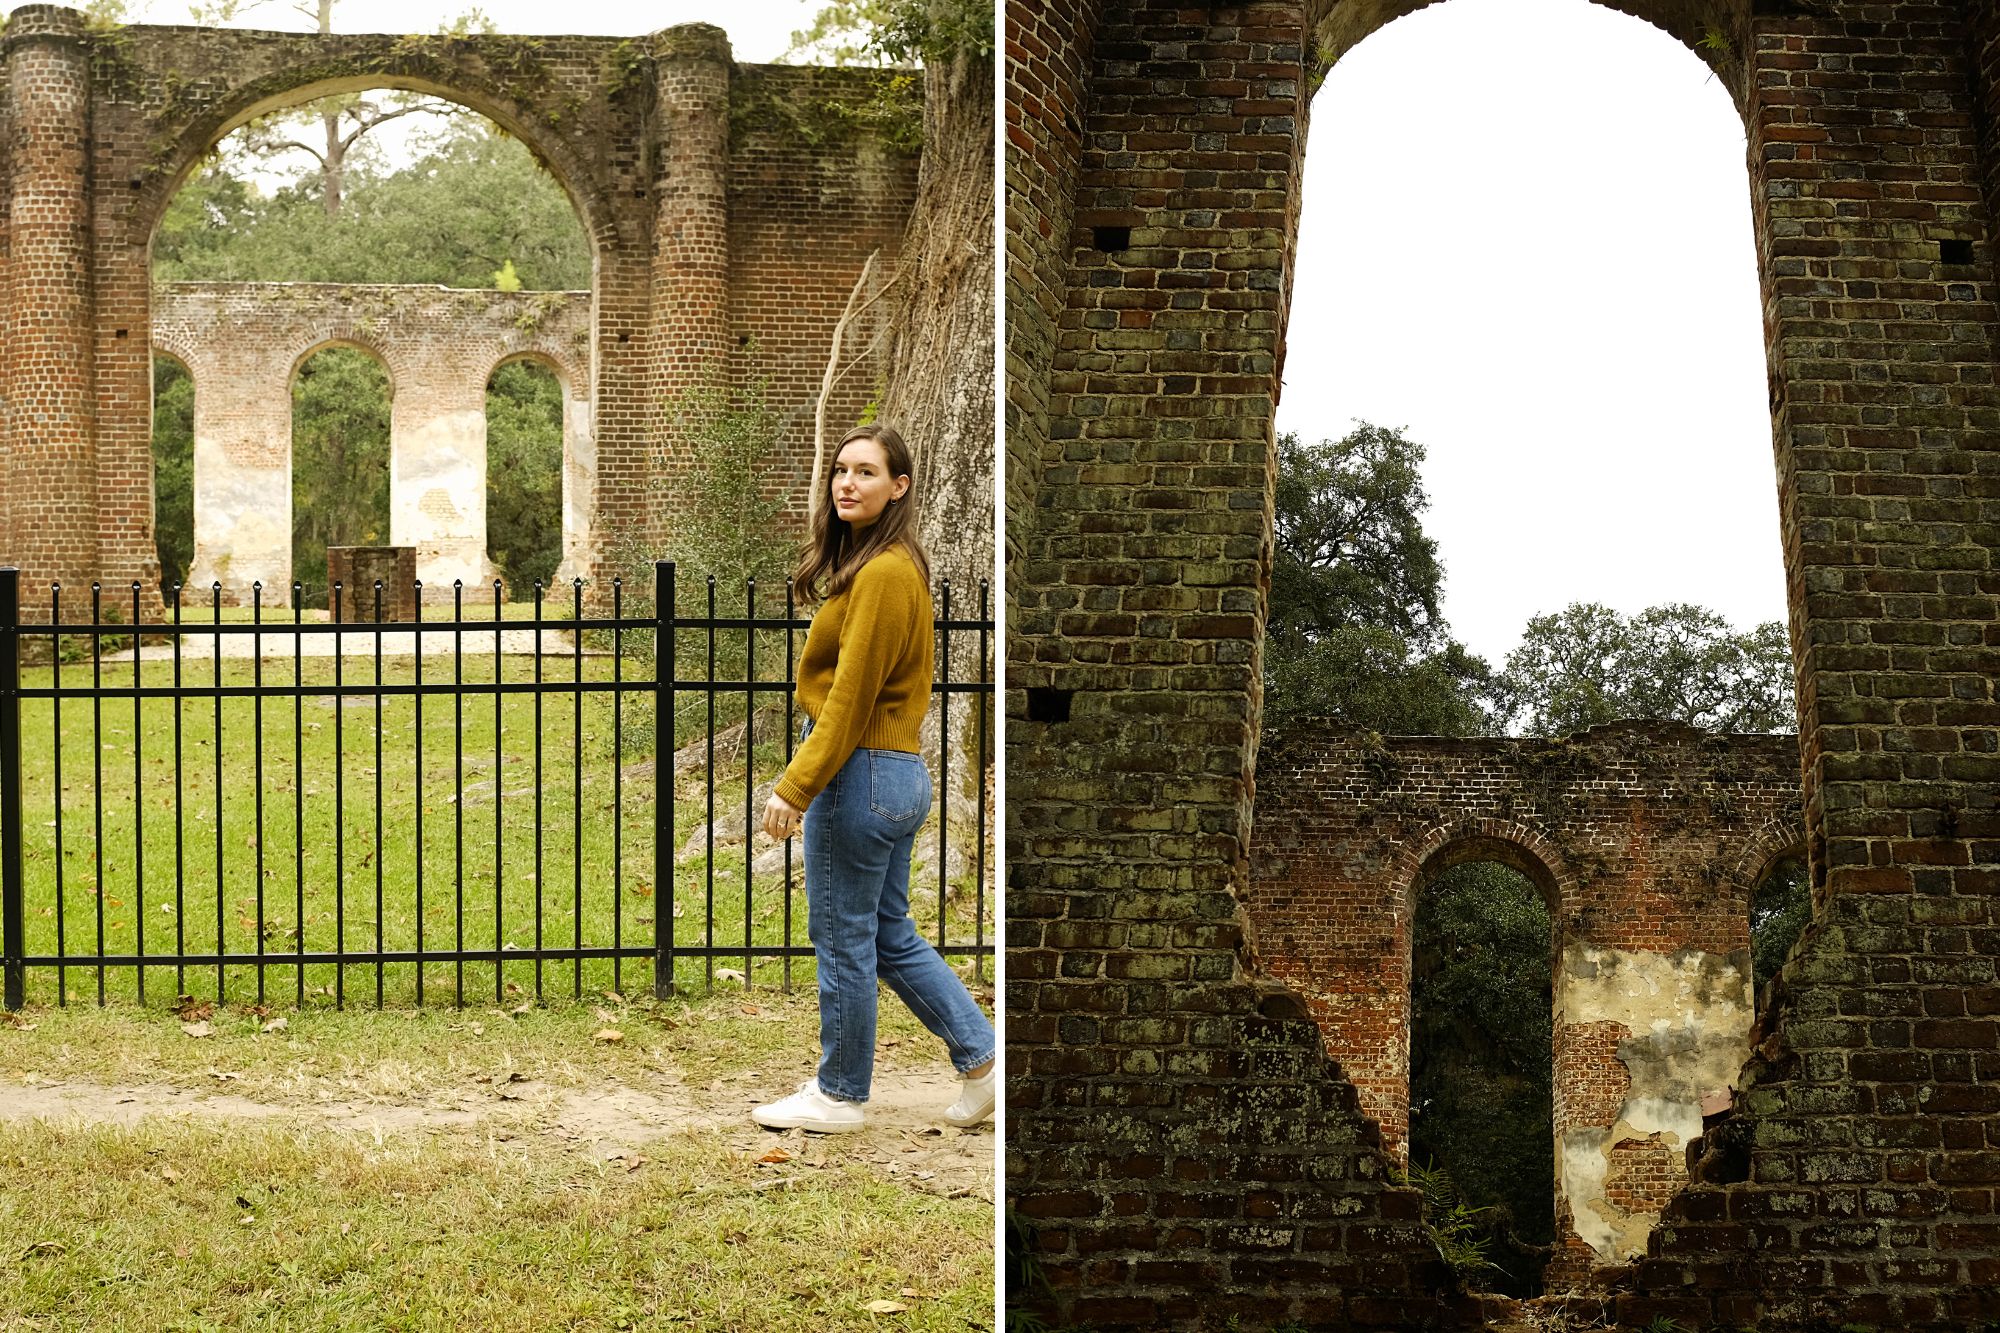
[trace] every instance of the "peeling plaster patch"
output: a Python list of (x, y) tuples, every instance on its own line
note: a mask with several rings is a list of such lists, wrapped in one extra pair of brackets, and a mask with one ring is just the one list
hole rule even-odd
[(1563, 1131), (1559, 1151), (1561, 1182), (1576, 1233), (1605, 1260), (1629, 1259), (1642, 1253), (1658, 1213), (1625, 1211), (1606, 1196), (1613, 1146), (1625, 1140), (1651, 1140), (1678, 1154), (1701, 1132), (1702, 1101), (1733, 1085), (1749, 1055), (1748, 1037), (1754, 1003), (1747, 959), (1688, 950), (1670, 954), (1604, 949), (1574, 943), (1565, 949), (1560, 979), (1561, 1021), (1566, 1025), (1617, 1023), (1626, 1031), (1616, 1050), (1632, 1084), (1610, 1126), (1570, 1126)]
[(447, 492), (439, 488), (434, 488), (425, 492), (418, 505), (421, 512), (441, 525), (449, 525), (459, 521), (460, 514)]

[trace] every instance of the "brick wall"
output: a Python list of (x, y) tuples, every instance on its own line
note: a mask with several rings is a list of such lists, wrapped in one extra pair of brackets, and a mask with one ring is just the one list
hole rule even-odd
[(1568, 1273), (1635, 1257), (1672, 1185), (1687, 1179), (1682, 1154), (1701, 1128), (1703, 1101), (1726, 1091), (1747, 1055), (1752, 1006), (1748, 924), (1750, 894), (1768, 866), (1800, 846), (1797, 738), (1785, 736), (1714, 737), (1669, 722), (1602, 727), (1566, 740), (1380, 738), (1327, 724), (1302, 724), (1261, 746), (1246, 916), (1258, 967), (1300, 993), (1390, 1150), (1402, 1157), (1409, 1129), (1411, 935), (1417, 896), (1430, 874), (1468, 860), (1495, 860), (1524, 872), (1544, 893), (1552, 917), (1555, 1192)]
[[(14, 413), (0, 454), (9, 484), (0, 559), (22, 564), (29, 581), (155, 582), (150, 464), (150, 238), (174, 190), (220, 135), (259, 112), (306, 99), (331, 81), (364, 78), (373, 86), (417, 88), (458, 100), (524, 141), (565, 187), (594, 246), (593, 318), (586, 357), (596, 457), (595, 531), (631, 534), (655, 549), (669, 534), (676, 487), (661, 484), (664, 398), (704, 364), (752, 342), (771, 347), (773, 398), (788, 427), (775, 486), (793, 486), (810, 471), (809, 420), (834, 316), (871, 249), (892, 257), (914, 194), (916, 159), (863, 114), (836, 123), (826, 108), (869, 103), (884, 74), (734, 66), (720, 29), (692, 24), (640, 38), (287, 34), (138, 25), (86, 37), (75, 11), (32, 5), (17, 11), (0, 43), (7, 69), (0, 113), (12, 126), (6, 192), (8, 318), (17, 328), (32, 315), (36, 338), (7, 340), (4, 401), (41, 403), (34, 432)], [(874, 370), (864, 366), (835, 397), (833, 419), (848, 425), (874, 395)], [(604, 580), (620, 553), (600, 546), (581, 572)], [(773, 297), (791, 285), (800, 298), (787, 307)]]
[(262, 581), (266, 603), (288, 601), (291, 581), (291, 391), (295, 373), (316, 350), (333, 345), (362, 348), (383, 363), (391, 397), (391, 542), (417, 548), (416, 578), (445, 599), (453, 582), (491, 583), (486, 530), (485, 388), (495, 368), (509, 359), (532, 358), (553, 370), (564, 389), (564, 580), (588, 572), (597, 450), (589, 426), (590, 297), (588, 293), (463, 291), (431, 286), (228, 283), (163, 283), (153, 294), (153, 346), (182, 362), (194, 380), (194, 558), (187, 583), (201, 595), (216, 582), (228, 604), (248, 604), (253, 582)]
[[(1302, 1021), (1242, 1038), (1230, 1027), (1256, 994), (1288, 1013), (1304, 1003), (1244, 970), (1236, 950), (1247, 878), (1271, 435), (1309, 87), (1323, 46), (1337, 54), (1405, 5), (1296, 3), (1084, 10), (1057, 60), (1089, 71), (1059, 114), (1010, 122), (1010, 172), (1073, 115), (1081, 148), (1052, 340), (1010, 335), (1011, 413), (1047, 404), (1046, 445), (1032, 455), (1031, 525), (1010, 555), (1010, 1198), (1034, 1230), (1059, 1317), (1192, 1324), (1201, 1310), (1352, 1326), (1417, 1325), (1421, 1242), (1389, 1222), (1288, 1229), (1271, 1245), (1282, 1266), (1252, 1281), (1242, 1246), (1253, 1197), (1286, 1217), (1340, 1207), (1377, 1220), (1402, 1197), (1369, 1183), (1352, 1088)], [(1994, 894), (2000, 887), (2000, 582), (2000, 474), (1990, 209), (1994, 4), (1881, 1), (1716, 7), (1629, 5), (1704, 50), (1746, 115), (1801, 726), (1803, 823), (1820, 912), (1756, 1027), (1734, 1110), (1703, 1137), (1699, 1180), (1669, 1201), (1646, 1260), (1622, 1278), (1621, 1311), (1636, 1324), (1667, 1314), (1690, 1326), (1958, 1328), (2000, 1315), (2000, 1160)], [(1262, 1144), (1294, 1123), (1282, 1108), (1257, 1121), (1217, 1112), (1258, 1099), (1326, 1108), (1313, 1143), (1274, 1161)], [(1010, 199), (1009, 283), (1031, 287), (1036, 235), (1062, 212)], [(1656, 1147), (1637, 1136), (1608, 1180), (1635, 1200), (1660, 1188)], [(1240, 1059), (1181, 1063), (1194, 1030), (1220, 1033)], [(1230, 1182), (1186, 1203), (1177, 1175)]]

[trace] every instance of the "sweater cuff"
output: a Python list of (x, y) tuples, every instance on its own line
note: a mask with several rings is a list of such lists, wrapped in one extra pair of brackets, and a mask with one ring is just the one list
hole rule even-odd
[(799, 810), (804, 811), (817, 794), (818, 790), (808, 791), (796, 783), (788, 775), (779, 780), (774, 789), (775, 794)]

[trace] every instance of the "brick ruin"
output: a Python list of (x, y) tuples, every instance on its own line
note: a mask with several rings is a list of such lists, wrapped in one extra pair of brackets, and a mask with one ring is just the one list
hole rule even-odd
[[(1424, 1233), (1414, 1192), (1391, 1185), (1383, 1130), (1283, 962), (1258, 903), (1279, 901), (1252, 868), (1278, 821), (1258, 818), (1261, 620), (1270, 556), (1273, 432), (1311, 95), (1329, 64), (1413, 0), (1272, 0), (1242, 6), (1009, 2), (1007, 120), (1009, 705), (1008, 1189), (1028, 1272), (1013, 1298), (1059, 1319), (1115, 1326), (1300, 1323), (1329, 1329), (1476, 1326)], [(1709, 1118), (1641, 1259), (1600, 1278), (1611, 1310), (1629, 1326), (1668, 1316), (1689, 1328), (1958, 1330), (2000, 1318), (2000, 927), (1993, 910), (2000, 887), (2000, 424), (1991, 221), (2000, 168), (2000, 5), (1991, 0), (1632, 0), (1617, 7), (1657, 24), (1707, 62), (1743, 112), (1767, 335), (1775, 452), (1801, 727), (1795, 769), (1817, 916), (1753, 1017), (1730, 1109)], [(1376, 791), (1359, 785), (1354, 819), (1374, 818)]]
[[(572, 401), (588, 403), (595, 478), (564, 570), (601, 578), (609, 573), (602, 535), (617, 532), (665, 550), (674, 519), (657, 478), (689, 463), (691, 446), (668, 423), (663, 405), (720, 366), (741, 375), (748, 348), (786, 425), (787, 460), (803, 479), (810, 465), (810, 423), (832, 329), (870, 252), (892, 261), (915, 195), (916, 159), (879, 114), (880, 72), (735, 63), (721, 29), (694, 23), (631, 39), (591, 37), (324, 35), (139, 25), (95, 29), (74, 9), (30, 4), (14, 10), (0, 34), (0, 519), (0, 560), (21, 565), (27, 585), (156, 585), (150, 443), (154, 294), (149, 279), (150, 239), (174, 191), (218, 139), (257, 116), (328, 93), (383, 87), (420, 91), (469, 106), (523, 142), (566, 189), (594, 251), (594, 279), (583, 343), (563, 349)], [(467, 567), (466, 516), (440, 518), (425, 483), (411, 488), (399, 530)], [(226, 496), (268, 464), (278, 441), (222, 432), (205, 458), (230, 465), (214, 489)], [(858, 418), (874, 387), (852, 375), (834, 397), (831, 418)], [(411, 451), (412, 478), (464, 466), (463, 442), (455, 459)]]
[(1667, 1195), (1686, 1181), (1685, 1149), (1723, 1105), (1745, 1059), (1754, 1006), (1749, 929), (1751, 895), (1773, 865), (1803, 849), (1794, 736), (1710, 736), (1672, 722), (1605, 726), (1568, 740), (1379, 738), (1330, 725), (1300, 726), (1261, 748), (1245, 910), (1256, 964), (1300, 995), (1392, 1156), (1405, 1159), (1410, 1117), (1412, 921), (1424, 882), (1450, 864), (1492, 860), (1523, 873), (1545, 897), (1552, 918), (1554, 1154), (1561, 1279), (1640, 1255)]
[(261, 580), (267, 599), (284, 597), (292, 582), (291, 393), (295, 372), (313, 353), (332, 345), (362, 348), (383, 364), (390, 390), (391, 544), (417, 548), (416, 577), (431, 589), (448, 590), (454, 580), (489, 585), (495, 574), (487, 555), (486, 385), (496, 367), (516, 359), (534, 360), (553, 371), (563, 389), (563, 563), (555, 578), (562, 583), (587, 571), (596, 463), (589, 398), (590, 293), (501, 293), (414, 286), (174, 282), (155, 290), (153, 345), (185, 366), (194, 383), (195, 549), (187, 584), (198, 591), (220, 582), (226, 602), (248, 603), (252, 584)]

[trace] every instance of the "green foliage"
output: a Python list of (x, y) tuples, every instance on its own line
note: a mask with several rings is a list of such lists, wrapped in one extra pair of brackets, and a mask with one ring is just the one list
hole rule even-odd
[(493, 275), (493, 285), (497, 291), (510, 293), (522, 290), (522, 282), (510, 257), (502, 265)]
[(1443, 577), (1434, 542), (1423, 533), (1422, 447), (1394, 430), (1361, 423), (1344, 439), (1308, 444), (1292, 433), (1280, 437), (1275, 498), (1276, 536), (1265, 650), (1266, 717), (1274, 726), (1295, 715), (1332, 713), (1360, 726), (1397, 733), (1472, 734), (1487, 729), (1482, 701), (1489, 673), (1485, 663), (1449, 638), (1439, 613)]
[(990, 58), (995, 46), (993, 8), (976, 0), (832, 0), (821, 8), (807, 28), (794, 32), (788, 55), (842, 65), (860, 63), (942, 63), (961, 56), (976, 59)]
[(1771, 621), (1739, 634), (1711, 610), (1687, 604), (1656, 605), (1629, 619), (1598, 603), (1574, 603), (1562, 612), (1531, 618), (1521, 642), (1505, 662), (1499, 693), (1501, 716), (1531, 735), (1563, 735), (1622, 718), (1667, 718), (1719, 732), (1776, 732), (1792, 730), (1796, 726), (1789, 645), (1783, 626)]
[[(386, 544), (390, 536), (390, 385), (384, 368), (370, 355), (350, 347), (329, 347), (305, 360), (292, 384), (293, 575), (306, 605), (324, 604), (327, 596), (326, 551), (329, 546)], [(266, 590), (266, 601), (276, 605), (289, 599), (289, 590)]]
[(714, 575), (721, 590), (740, 590), (746, 578), (781, 582), (792, 545), (778, 524), (788, 496), (774, 487), (770, 469), (783, 425), (768, 400), (768, 378), (760, 372), (751, 373), (741, 388), (733, 387), (717, 367), (708, 374), (669, 403), (668, 412), (680, 439), (693, 451), (692, 467), (664, 469), (665, 509), (671, 516), (670, 554), (681, 567), (680, 586), (692, 597), (700, 575)]
[(1414, 1165), (1405, 1173), (1396, 1173), (1396, 1183), (1416, 1186), (1423, 1195), (1422, 1224), (1441, 1256), (1461, 1281), (1471, 1281), (1495, 1269), (1487, 1253), (1491, 1240), (1483, 1233), (1481, 1210), (1466, 1203), (1447, 1170), (1435, 1165)]
[(153, 418), (152, 447), (154, 470), (155, 535), (163, 589), (184, 585), (193, 556), (193, 379), (174, 358), (155, 355), (153, 365)]
[(157, 280), (283, 281), (430, 283), (489, 290), (510, 265), (523, 288), (574, 291), (591, 286), (591, 246), (563, 189), (537, 164), (524, 146), (483, 121), (451, 125), (409, 166), (389, 171), (364, 156), (348, 160), (341, 215), (328, 218), (318, 196), (315, 172), (265, 198), (215, 159), (199, 168), (171, 203), (154, 240), (154, 275)]
[(1536, 1265), (1519, 1253), (1520, 1247), (1549, 1244), (1555, 1226), (1549, 1164), (1552, 1107), (1551, 919), (1541, 894), (1517, 871), (1492, 863), (1470, 863), (1444, 869), (1420, 887), (1413, 930), (1411, 997), (1411, 1158), (1433, 1162), (1449, 1176), (1492, 1233), (1512, 1232), (1495, 1266), (1511, 1291), (1532, 1291)]
[(535, 582), (549, 584), (562, 556), (562, 467), (563, 393), (557, 377), (545, 366), (527, 360), (505, 363), (494, 372), (487, 389), (487, 525), (489, 553), (516, 601), (526, 598)]
[(1778, 973), (1799, 935), (1814, 916), (1807, 867), (1802, 859), (1793, 855), (1778, 862), (1753, 892), (1750, 926), (1753, 975), (1759, 987)]

